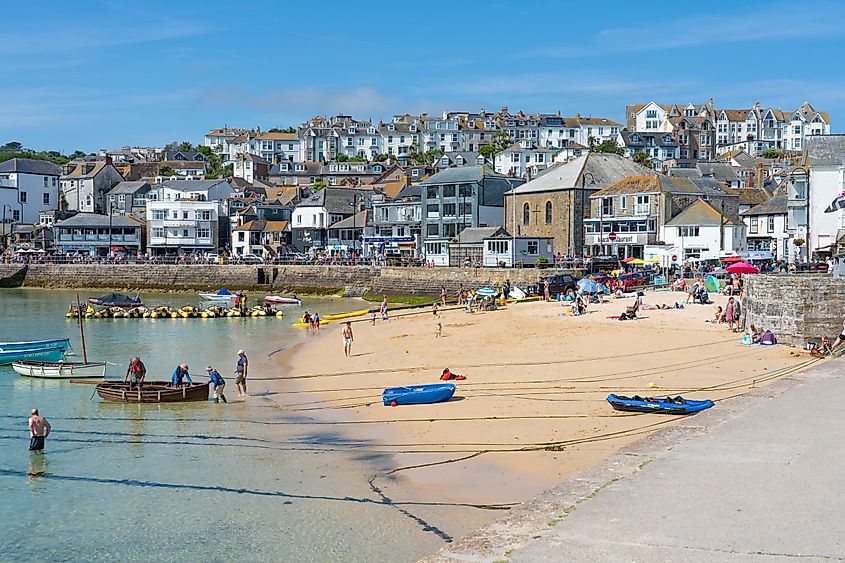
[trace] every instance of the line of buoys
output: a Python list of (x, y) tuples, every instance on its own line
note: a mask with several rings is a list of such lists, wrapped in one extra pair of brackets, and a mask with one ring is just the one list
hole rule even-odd
[[(261, 306), (257, 306), (244, 310), (214, 306), (203, 309), (191, 306), (185, 306), (178, 308), (163, 306), (151, 308), (143, 307), (138, 307), (126, 309), (115, 307), (96, 310), (90, 305), (83, 309), (82, 317), (86, 319), (121, 318), (149, 319), (212, 318), (227, 318), (242, 317), (251, 318), (266, 317), (283, 318), (283, 311), (267, 310)], [(67, 318), (78, 318), (77, 310), (73, 308), (66, 313)]]

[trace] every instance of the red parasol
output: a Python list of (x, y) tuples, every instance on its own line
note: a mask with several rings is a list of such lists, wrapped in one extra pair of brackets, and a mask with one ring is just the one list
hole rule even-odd
[(721, 259), (722, 263), (734, 263), (743, 262), (742, 258), (738, 256), (728, 256)]
[(751, 264), (744, 262), (738, 262), (727, 267), (726, 270), (730, 273), (737, 273), (741, 274), (752, 273), (759, 273), (759, 268)]
[(633, 257), (627, 257), (629, 258), (622, 259), (621, 262), (626, 263), (626, 264), (636, 259)]

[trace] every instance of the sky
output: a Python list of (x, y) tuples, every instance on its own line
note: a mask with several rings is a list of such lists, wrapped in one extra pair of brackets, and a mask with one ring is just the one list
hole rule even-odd
[(313, 115), (351, 114), (359, 119), (389, 120), (393, 114), (507, 108), (522, 111), (603, 116), (623, 122), (626, 103), (704, 103), (713, 97), (717, 108), (744, 109), (757, 102), (791, 111), (805, 101), (830, 114), (834, 133), (845, 123), (845, 1), (634, 2), (630, 1), (456, 1), (398, 2), (273, 1), (203, 2), (90, 0), (71, 3), (49, 0), (42, 2), (11, 2), (5, 7), (0, 90), (0, 143), (16, 140), (33, 149), (90, 152), (127, 146), (160, 146), (173, 140), (200, 143), (208, 130), (222, 126), (270, 128), (296, 126)]

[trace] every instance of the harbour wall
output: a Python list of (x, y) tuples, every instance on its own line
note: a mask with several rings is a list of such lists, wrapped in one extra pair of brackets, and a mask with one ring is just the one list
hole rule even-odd
[(516, 285), (535, 284), (540, 276), (551, 274), (549, 270), (525, 269), (461, 268), (418, 268), (339, 266), (171, 265), (140, 264), (122, 265), (78, 264), (0, 264), (0, 287), (81, 288), (97, 288), (123, 290), (216, 290), (221, 287), (280, 292), (321, 293), (334, 293), (342, 290), (349, 295), (361, 295), (365, 291), (378, 294), (397, 295), (438, 296), (441, 285), (445, 285), (451, 298), (462, 284), (466, 289), (476, 289), (509, 279)]
[(742, 303), (746, 329), (752, 324), (765, 330), (772, 330), (779, 342), (804, 347), (809, 340), (819, 340), (822, 335), (834, 339), (842, 330), (842, 323), (845, 318), (845, 279), (824, 275), (799, 274), (795, 275), (746, 275)]

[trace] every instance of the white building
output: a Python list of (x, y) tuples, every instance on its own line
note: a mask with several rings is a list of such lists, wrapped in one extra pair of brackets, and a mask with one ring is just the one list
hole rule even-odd
[(787, 227), (787, 200), (785, 196), (771, 198), (741, 213), (742, 218), (746, 225), (747, 248), (749, 252), (770, 252), (773, 258), (779, 260), (783, 259), (788, 260), (794, 252), (790, 252), (790, 239)]
[(516, 264), (528, 266), (543, 262), (554, 265), (554, 237), (541, 238), (535, 237), (513, 237), (506, 233), (502, 233), (488, 238), (483, 239), (483, 267), (512, 267)]
[(424, 116), (423, 123), (424, 131), (421, 152), (425, 152), (431, 150), (438, 150), (445, 152), (465, 151), (464, 134), (460, 127), (460, 121), (458, 117), (448, 117), (429, 116)]
[(39, 212), (57, 209), (59, 202), (59, 177), (62, 171), (60, 167), (48, 161), (16, 158), (0, 163), (0, 210), (8, 223), (17, 222), (32, 224), (39, 222)]
[(495, 172), (515, 177), (532, 177), (552, 164), (555, 152), (551, 149), (541, 147), (530, 140), (524, 139), (506, 149), (495, 157)]
[(258, 156), (271, 163), (277, 163), (282, 161), (295, 162), (299, 162), (304, 160), (303, 144), (296, 133), (286, 132), (270, 131), (258, 135), (249, 145), (249, 152)]
[(407, 164), (411, 152), (418, 151), (421, 145), (420, 140), (421, 133), (419, 131), (418, 124), (408, 116), (395, 116), (393, 121), (386, 123), (381, 123), (379, 127), (379, 133), (381, 137), (381, 146), (384, 153), (388, 154), (395, 155), (400, 164)]
[(105, 194), (120, 182), (124, 181), (123, 177), (112, 164), (110, 158), (106, 156), (106, 160), (94, 161), (72, 161), (64, 166), (64, 172), (59, 181), (63, 206), (68, 210), (90, 213), (101, 213), (106, 211)]
[(366, 124), (362, 125), (355, 122), (352, 122), (345, 127), (338, 129), (339, 135), (339, 143), (338, 150), (339, 154), (345, 154), (348, 158), (356, 157), (363, 158), (367, 161), (372, 161), (378, 155), (383, 153), (381, 133), (371, 124)]
[(816, 111), (808, 102), (804, 102), (801, 107), (789, 116), (784, 116), (784, 129), (783, 138), (784, 142), (783, 147), (785, 150), (797, 152), (803, 151), (806, 137), (811, 136), (826, 135), (830, 134), (830, 124), (828, 114)]
[(683, 260), (694, 258), (705, 260), (719, 258), (726, 255), (735, 254), (746, 251), (746, 227), (741, 218), (723, 215), (704, 200), (699, 199), (665, 224), (662, 229), (662, 241), (674, 248), (673, 252)]
[(177, 201), (149, 201), (147, 207), (147, 221), (149, 236), (147, 248), (153, 254), (176, 254), (200, 251), (205, 252), (217, 251), (220, 231), (219, 223), (222, 207), (220, 201), (175, 200)]
[(244, 134), (252, 132), (252, 130), (226, 127), (214, 129), (205, 134), (204, 139), (204, 146), (208, 147), (215, 153), (225, 157), (229, 161), (230, 151), (230, 143)]
[[(801, 233), (799, 229), (794, 229), (793, 224), (788, 225), (795, 238), (804, 238), (806, 242), (806, 251), (823, 256), (837, 253), (840, 240), (845, 240), (845, 211), (839, 210), (828, 213), (824, 212), (835, 199), (845, 192), (845, 136), (837, 135), (825, 135), (806, 138), (809, 171), (810, 171), (808, 196), (809, 214), (807, 218), (809, 225), (806, 233)], [(788, 205), (793, 206), (793, 195), (801, 195), (790, 193)], [(802, 258), (813, 258), (806, 255), (802, 253)]]

